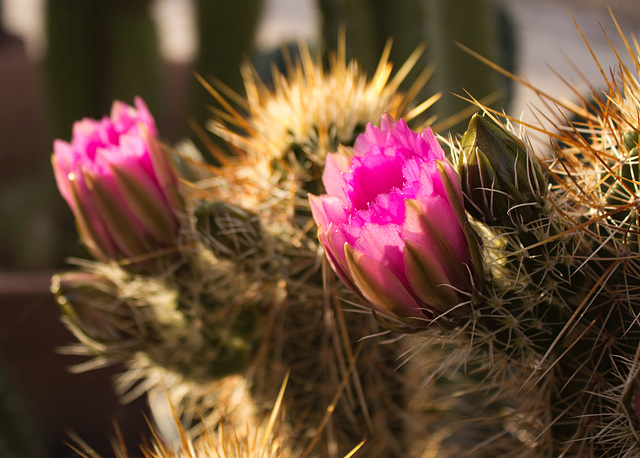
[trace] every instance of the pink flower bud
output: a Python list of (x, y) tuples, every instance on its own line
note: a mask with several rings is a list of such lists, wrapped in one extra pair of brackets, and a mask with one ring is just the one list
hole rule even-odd
[(454, 317), (464, 313), (472, 289), (472, 252), (476, 247), (470, 247), (465, 218), (458, 176), (445, 158), (444, 152), (430, 129), (417, 134), (410, 130), (403, 120), (397, 122), (384, 115), (380, 128), (369, 125), (356, 141), (352, 158), (334, 153), (327, 157), (323, 178), (326, 194), (321, 196), (310, 196), (311, 209), (318, 228), (319, 239), (335, 272), (355, 292), (371, 304), (381, 322), (392, 329), (415, 330), (423, 328), (440, 316)]
[(134, 257), (147, 254), (155, 249), (175, 245), (178, 223), (176, 212), (181, 206), (181, 199), (177, 192), (178, 178), (172, 164), (157, 140), (157, 131), (154, 120), (141, 98), (135, 98), (135, 108), (118, 101), (113, 103), (110, 117), (105, 116), (102, 120), (84, 119), (74, 124), (71, 143), (55, 139), (52, 162), (58, 188), (74, 213), (80, 236), (94, 257), (102, 261)]

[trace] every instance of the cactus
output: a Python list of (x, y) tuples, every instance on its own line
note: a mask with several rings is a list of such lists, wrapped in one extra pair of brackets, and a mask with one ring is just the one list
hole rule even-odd
[[(560, 113), (553, 131), (543, 130), (555, 146), (553, 159), (539, 160), (524, 131), (486, 108), (472, 119), (464, 136), (449, 141), (453, 161), (449, 164), (431, 131), (412, 133), (405, 123), (383, 116), (380, 128), (364, 125), (377, 122), (383, 112), (411, 121), (436, 99), (416, 103), (425, 75), (402, 94), (398, 87), (418, 58), (417, 52), (393, 76), (387, 47), (371, 80), (363, 76), (357, 63), (347, 63), (343, 44), (325, 69), (304, 45), (284, 73), (274, 72), (273, 87), (267, 87), (249, 66), (243, 68), (246, 100), (224, 86), (206, 86), (221, 107), (208, 125), (236, 154), (210, 147), (217, 166), (184, 157), (191, 179), (179, 188), (186, 205), (181, 210), (178, 243), (147, 255), (167, 259), (163, 273), (135, 271), (123, 259), (80, 262), (79, 270), (55, 277), (54, 288), (66, 323), (79, 339), (81, 350), (96, 357), (85, 368), (120, 360), (130, 367), (116, 385), (125, 400), (163, 387), (182, 422), (176, 427), (185, 454), (232, 435), (238, 448), (261, 437), (262, 454), (348, 456), (358, 450), (367, 456), (637, 456), (639, 452), (638, 275), (640, 219), (638, 215), (638, 107), (640, 80), (622, 61), (601, 95), (562, 107), (574, 113), (573, 121)], [(281, 429), (263, 421), (273, 405), (283, 408)], [(372, 226), (363, 249), (354, 222), (356, 216)], [(174, 449), (156, 440), (157, 454), (170, 456)], [(628, 47), (635, 65), (640, 68), (640, 46)], [(441, 259), (446, 246), (457, 253)]]
[[(489, 350), (498, 353), (490, 366), (486, 364), (486, 374), (507, 400), (513, 384), (519, 380), (518, 398), (531, 398), (532, 410), (515, 412), (523, 420), (539, 419), (537, 427), (521, 421), (516, 433), (536, 438), (533, 450), (525, 442), (518, 453), (529, 451), (534, 456), (634, 456), (638, 454), (636, 398), (636, 352), (640, 343), (637, 325), (637, 230), (637, 118), (638, 77), (621, 60), (619, 71), (611, 76), (602, 95), (595, 88), (591, 99), (584, 98), (579, 106), (562, 106), (575, 115), (567, 126), (565, 115), (558, 115), (554, 131), (545, 133), (552, 139), (554, 158), (544, 164), (546, 179), (542, 181), (535, 169), (537, 160), (524, 150), (513, 166), (513, 184), (529, 193), (529, 199), (518, 198), (519, 190), (507, 189), (500, 179), (466, 182), (469, 211), (475, 214), (482, 207), (480, 218), (493, 224), (475, 224), (485, 241), (484, 248), (492, 280), (475, 300), (472, 345), (482, 354)], [(461, 175), (472, 177), (473, 167), (463, 141), (456, 148), (461, 161)], [(512, 218), (492, 218), (505, 202), (504, 195), (514, 200), (508, 213)], [(628, 48), (636, 64), (640, 49)], [(528, 206), (534, 209), (534, 217), (520, 210)]]
[[(219, 116), (211, 122), (210, 129), (243, 151), (239, 159), (227, 158), (221, 166), (206, 175), (218, 177), (219, 182), (198, 191), (222, 201), (244, 205), (271, 219), (271, 231), (290, 246), (279, 255), (288, 259), (280, 281), (285, 288), (283, 302), (273, 309), (260, 360), (256, 360), (253, 392), (271, 398), (286, 370), (291, 373), (284, 401), (291, 423), (296, 425), (293, 442), (310, 444), (323, 456), (342, 456), (367, 436), (371, 437), (363, 449), (389, 456), (402, 456), (406, 448), (399, 438), (404, 424), (401, 373), (393, 370), (401, 350), (397, 345), (379, 346), (372, 342), (357, 344), (361, 333), (376, 333), (377, 326), (372, 317), (346, 313), (339, 297), (347, 298), (348, 294), (338, 282), (327, 283), (306, 199), (307, 190), (321, 187), (319, 177), (326, 154), (341, 145), (350, 145), (366, 123), (376, 119), (386, 110), (400, 116), (404, 113), (416, 115), (434, 99), (421, 106), (412, 101), (421, 83), (419, 79), (407, 97), (398, 92), (398, 86), (416, 60), (417, 53), (389, 79), (393, 69), (387, 60), (388, 49), (382, 57), (376, 73), (367, 81), (356, 62), (347, 63), (343, 45), (331, 59), (326, 71), (306, 46), (301, 46), (299, 62), (290, 61), (285, 73), (273, 73), (274, 89), (267, 89), (250, 67), (244, 67), (247, 118), (243, 118), (227, 103), (230, 116)], [(216, 99), (225, 100), (219, 91), (209, 88)], [(344, 395), (336, 401), (336, 389), (342, 385)], [(334, 411), (321, 428), (328, 411)]]
[(405, 347), (393, 342), (381, 346), (372, 340), (359, 344), (360, 336), (379, 332), (372, 316), (345, 312), (350, 294), (328, 274), (318, 245), (306, 195), (321, 186), (319, 174), (328, 151), (353, 142), (366, 123), (375, 122), (385, 111), (412, 119), (437, 98), (418, 104), (413, 100), (425, 78), (417, 80), (406, 96), (397, 90), (419, 55), (419, 50), (393, 75), (386, 48), (375, 75), (368, 80), (355, 62), (346, 62), (343, 45), (326, 70), (303, 44), (300, 49), (301, 61), (291, 62), (285, 74), (274, 73), (275, 88), (269, 91), (248, 66), (243, 69), (248, 96), (245, 119), (232, 105), (236, 99), (224, 85), (219, 91), (205, 84), (228, 113), (213, 120), (210, 127), (236, 149), (237, 155), (224, 154), (213, 145), (210, 152), (221, 165), (182, 160), (193, 180), (180, 186), (186, 206), (179, 218), (182, 225), (177, 246), (149, 253), (149, 257), (167, 257), (169, 268), (162, 273), (130, 269), (126, 259), (112, 262), (80, 262), (77, 270), (55, 276), (52, 287), (60, 305), (64, 321), (81, 343), (75, 350), (95, 357), (77, 371), (120, 360), (130, 368), (116, 381), (116, 389), (125, 401), (164, 387), (182, 422), (182, 428), (194, 437), (216, 427), (243, 440), (250, 437), (288, 372), (290, 378), (283, 400), (292, 443), (324, 456), (342, 456), (370, 436), (363, 449), (389, 456), (404, 456), (406, 447), (401, 438), (407, 421), (402, 415), (406, 400), (402, 371), (396, 371), (396, 361)]
[[(633, 285), (637, 284), (638, 220), (637, 205), (637, 120), (634, 114), (637, 110), (638, 77), (620, 61), (619, 72), (606, 81), (605, 99), (599, 98), (592, 107), (593, 114), (588, 113), (588, 101), (582, 100), (582, 107), (576, 110), (579, 117), (569, 125), (570, 130), (563, 129), (555, 149), (557, 159), (550, 170), (556, 184), (554, 195), (562, 195), (566, 211), (565, 220), (579, 249), (571, 259), (571, 270), (584, 278), (584, 285), (572, 288), (583, 296), (578, 306), (563, 313), (565, 317), (564, 339), (560, 348), (564, 357), (555, 366), (555, 376), (568, 392), (581, 394), (572, 400), (564, 394), (553, 407), (559, 420), (554, 430), (560, 438), (571, 441), (568, 451), (585, 451), (603, 456), (629, 456), (639, 453), (634, 431), (638, 416), (633, 403), (637, 368), (634, 362), (640, 335), (636, 320), (638, 297)], [(640, 48), (629, 48), (633, 62), (637, 64)], [(591, 132), (586, 138), (571, 130), (585, 127)]]

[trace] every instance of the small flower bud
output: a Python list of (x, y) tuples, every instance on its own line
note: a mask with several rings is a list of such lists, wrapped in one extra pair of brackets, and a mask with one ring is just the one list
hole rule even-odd
[(531, 222), (539, 217), (546, 189), (544, 176), (538, 159), (528, 152), (523, 142), (508, 131), (476, 113), (472, 118), (461, 142), (462, 152), (459, 163), (459, 172), (465, 196), (465, 205), (468, 212), (476, 218), (490, 225), (510, 227)]
[(120, 341), (137, 334), (133, 318), (132, 305), (124, 299), (118, 297), (114, 283), (102, 276), (90, 272), (72, 271), (52, 276), (51, 290), (54, 295), (63, 315), (69, 324), (91, 339), (101, 343)]
[(218, 258), (236, 260), (251, 257), (260, 251), (262, 243), (262, 231), (259, 219), (257, 215), (242, 208), (225, 202), (201, 202), (195, 210), (196, 226), (197, 231), (203, 238), (204, 243)]
[(631, 151), (638, 146), (638, 132), (634, 130), (631, 130), (631, 131), (623, 135), (623, 144), (624, 146), (627, 151)]
[[(156, 249), (176, 246), (179, 223), (178, 216), (182, 208), (182, 199), (178, 192), (178, 176), (172, 163), (158, 141), (155, 122), (143, 101), (137, 97), (135, 108), (116, 101), (113, 105), (111, 115), (100, 120), (84, 119), (75, 123), (71, 142), (55, 140), (52, 162), (58, 187), (74, 214), (80, 235), (91, 254), (98, 260), (105, 262), (127, 258), (135, 262), (136, 258), (144, 258)], [(143, 270), (151, 267), (138, 265)]]

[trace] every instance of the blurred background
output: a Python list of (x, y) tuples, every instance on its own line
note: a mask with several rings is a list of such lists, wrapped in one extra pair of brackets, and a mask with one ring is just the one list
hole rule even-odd
[[(437, 67), (423, 94), (424, 99), (438, 91), (445, 95), (429, 114), (436, 114), (445, 131), (463, 132), (468, 113), (456, 122), (455, 116), (470, 105), (453, 94), (470, 94), (527, 121), (536, 120), (535, 97), (460, 49), (457, 41), (508, 70), (523, 74), (533, 84), (556, 96), (573, 96), (550, 67), (583, 92), (601, 80), (598, 69), (572, 21), (570, 11), (605, 69), (615, 64), (604, 29), (617, 50), (624, 47), (602, 0), (318, 0), (0, 0), (0, 456), (64, 457), (75, 455), (66, 443), (72, 430), (105, 456), (111, 455), (109, 441), (114, 434), (113, 422), (119, 424), (133, 456), (146, 426), (144, 400), (121, 406), (111, 391), (112, 380), (121, 368), (115, 367), (72, 376), (66, 368), (83, 360), (77, 357), (59, 355), (58, 348), (74, 341), (59, 322), (57, 307), (48, 290), (51, 273), (64, 269), (66, 256), (87, 256), (77, 241), (72, 215), (56, 190), (50, 163), (53, 138), (70, 139), (72, 122), (86, 116), (97, 118), (107, 114), (114, 98), (131, 104), (135, 95), (142, 96), (156, 118), (161, 136), (172, 144), (184, 138), (195, 138), (188, 122), (204, 123), (212, 98), (195, 80), (193, 73), (217, 79), (242, 94), (239, 64), (249, 58), (268, 82), (271, 62), (280, 63), (279, 50), (284, 45), (295, 48), (296, 39), (308, 41), (313, 49), (335, 49), (339, 28), (345, 26), (348, 55), (358, 59), (369, 74), (373, 73), (387, 38), (394, 37), (391, 59), (398, 67), (420, 43), (428, 46), (415, 74), (431, 62)], [(640, 33), (640, 8), (635, 0), (609, 0), (625, 34)]]

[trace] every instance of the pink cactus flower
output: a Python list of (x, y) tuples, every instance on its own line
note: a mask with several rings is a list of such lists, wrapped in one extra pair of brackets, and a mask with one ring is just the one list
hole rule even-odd
[(423, 328), (439, 317), (460, 314), (469, 298), (473, 285), (470, 248), (466, 237), (462, 196), (458, 177), (445, 157), (445, 153), (429, 127), (419, 134), (410, 130), (403, 120), (396, 122), (385, 114), (379, 128), (369, 124), (364, 134), (359, 136), (354, 145), (352, 158), (334, 152), (327, 157), (323, 178), (326, 194), (321, 196), (310, 196), (311, 211), (318, 226), (319, 239), (335, 272), (355, 292), (371, 304), (381, 322), (392, 328), (415, 330)]
[(175, 245), (178, 226), (177, 211), (180, 207), (180, 198), (177, 191), (178, 178), (173, 166), (158, 141), (155, 122), (141, 98), (135, 98), (135, 108), (115, 100), (112, 107), (111, 115), (100, 120), (86, 119), (74, 123), (72, 141), (55, 140), (52, 162), (58, 188), (74, 213), (80, 235), (89, 250), (96, 259), (103, 261), (134, 257), (147, 254), (160, 247)]

